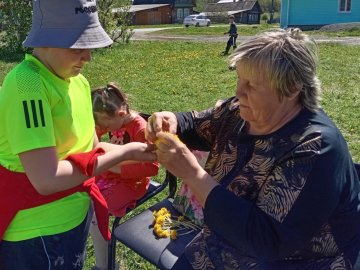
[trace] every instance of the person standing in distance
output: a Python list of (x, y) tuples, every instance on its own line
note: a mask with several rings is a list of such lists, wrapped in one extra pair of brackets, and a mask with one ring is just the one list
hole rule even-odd
[(238, 38), (237, 27), (235, 21), (235, 17), (232, 15), (229, 16), (229, 21), (230, 27), (229, 31), (225, 32), (224, 35), (227, 34), (229, 35), (229, 38), (226, 46), (225, 51), (222, 52), (222, 55), (228, 55), (231, 47), (235, 50), (237, 47), (236, 42), (237, 36)]

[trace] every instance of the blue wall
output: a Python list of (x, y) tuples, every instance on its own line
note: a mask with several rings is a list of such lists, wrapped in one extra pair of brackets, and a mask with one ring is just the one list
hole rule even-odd
[(351, 6), (351, 12), (339, 12), (339, 0), (281, 0), (281, 6), (280, 25), (283, 29), (289, 26), (312, 25), (321, 25), (338, 23), (355, 22), (360, 22), (360, 0), (352, 0)]

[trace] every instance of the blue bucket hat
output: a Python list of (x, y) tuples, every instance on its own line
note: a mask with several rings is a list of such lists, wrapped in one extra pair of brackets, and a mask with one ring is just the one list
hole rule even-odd
[(96, 4), (96, 0), (32, 0), (33, 7), (32, 22), (32, 27), (27, 37), (23, 43), (24, 47), (45, 47), (62, 48), (85, 49), (90, 49), (106, 47), (114, 43), (102, 27), (99, 21)]

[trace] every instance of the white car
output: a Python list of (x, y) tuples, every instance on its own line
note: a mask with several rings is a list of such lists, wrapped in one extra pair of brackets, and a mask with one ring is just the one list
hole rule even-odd
[(205, 15), (198, 14), (196, 15), (190, 15), (185, 18), (183, 22), (184, 26), (187, 27), (192, 25), (193, 26), (197, 26), (195, 27), (202, 26), (210, 26), (211, 22)]

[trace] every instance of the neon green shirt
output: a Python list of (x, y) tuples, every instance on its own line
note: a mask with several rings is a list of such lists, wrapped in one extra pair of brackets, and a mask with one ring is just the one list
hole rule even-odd
[[(89, 84), (81, 74), (66, 81), (58, 77), (47, 69), (41, 62), (31, 55), (26, 55), (25, 60), (16, 66), (5, 78), (0, 94), (0, 121), (2, 125), (0, 132), (0, 164), (11, 171), (25, 172), (20, 160), (18, 154), (29, 150), (47, 147), (56, 147), (59, 160), (63, 159), (70, 154), (84, 152), (91, 150), (93, 146), (94, 136), (94, 125)], [(48, 204), (20, 211), (13, 220), (2, 239), (10, 241), (19, 241), (45, 235), (51, 235), (67, 231), (79, 225), (83, 220), (87, 213), (90, 201), (88, 194), (84, 193), (76, 193)]]

